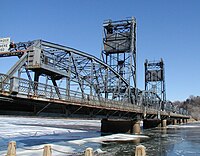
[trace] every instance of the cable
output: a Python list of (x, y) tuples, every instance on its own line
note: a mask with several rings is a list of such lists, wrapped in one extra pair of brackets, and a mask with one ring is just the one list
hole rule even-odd
[(52, 148), (51, 147), (52, 151), (54, 151), (65, 154), (70, 155), (74, 155), (78, 156), (79, 155), (83, 155), (85, 153), (83, 152), (66, 152), (62, 151)]
[(43, 150), (44, 148), (45, 147), (39, 148), (28, 148), (20, 147), (21, 149), (28, 150)]

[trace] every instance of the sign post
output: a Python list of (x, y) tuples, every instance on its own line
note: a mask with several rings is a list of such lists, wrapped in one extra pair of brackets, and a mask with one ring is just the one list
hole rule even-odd
[(6, 38), (0, 38), (0, 53), (3, 52), (8, 52), (9, 50), (10, 42), (10, 38), (8, 37)]

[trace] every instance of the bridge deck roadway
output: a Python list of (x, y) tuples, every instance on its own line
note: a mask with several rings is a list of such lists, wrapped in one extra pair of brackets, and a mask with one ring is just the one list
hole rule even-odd
[(99, 101), (91, 99), (90, 100), (84, 99), (80, 99), (70, 98), (66, 100), (58, 99), (50, 99), (33, 96), (22, 95), (18, 94), (16, 95), (12, 95), (6, 92), (1, 92), (0, 102), (1, 112), (7, 111), (12, 110), (10, 111), (28, 112), (34, 115), (38, 115), (41, 113), (48, 113), (59, 114), (63, 116), (70, 117), (102, 118), (125, 119), (137, 120), (145, 118), (148, 119), (153, 119), (158, 118), (159, 114), (161, 119), (173, 118), (178, 119), (187, 119), (190, 117), (185, 115), (173, 113), (171, 112), (161, 111), (151, 108), (147, 108), (145, 112), (143, 107), (141, 106), (125, 104), (121, 105), (115, 102)]
[[(149, 119), (153, 119), (157, 118), (161, 119), (174, 118), (178, 118), (187, 119), (190, 117), (188, 116), (165, 111), (161, 111), (157, 108), (151, 107), (145, 107), (142, 105), (134, 105), (130, 103), (123, 101), (117, 101), (94, 96), (84, 95), (84, 97), (80, 96), (79, 92), (70, 91), (70, 94), (66, 94), (69, 92), (65, 89), (52, 86), (46, 84), (38, 83), (15, 77), (11, 77), (11, 78), (6, 75), (0, 74), (0, 101), (1, 113), (5, 112), (10, 110), (20, 112), (28, 112), (34, 115), (38, 115), (42, 113), (51, 113), (62, 114), (63, 116), (76, 117), (99, 118), (129, 119), (130, 120), (139, 120), (144, 118)], [(59, 90), (59, 97), (57, 92), (57, 90)]]

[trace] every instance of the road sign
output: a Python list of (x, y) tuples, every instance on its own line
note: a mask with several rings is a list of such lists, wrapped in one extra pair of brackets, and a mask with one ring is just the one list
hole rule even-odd
[(5, 52), (9, 51), (10, 42), (10, 38), (8, 37), (6, 38), (0, 38), (0, 52)]

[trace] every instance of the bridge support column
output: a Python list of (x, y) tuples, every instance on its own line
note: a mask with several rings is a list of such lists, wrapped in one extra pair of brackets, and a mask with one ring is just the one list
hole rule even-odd
[(166, 128), (167, 126), (167, 120), (162, 120), (162, 127)]
[(135, 121), (137, 122), (133, 123), (133, 133), (136, 134), (140, 134), (141, 133), (140, 122), (141, 121)]
[(167, 125), (172, 125), (173, 124), (173, 120), (172, 119), (168, 119), (170, 120), (167, 120)]
[(106, 133), (131, 133), (140, 134), (141, 129), (140, 128), (140, 121), (123, 120), (116, 120), (106, 119), (102, 119), (101, 122), (101, 132)]
[(177, 124), (177, 120), (175, 118), (173, 121), (173, 125), (176, 125)]
[(148, 119), (150, 120), (147, 119), (143, 121), (143, 128), (145, 129), (159, 127), (161, 126), (161, 120), (157, 119)]
[(183, 123), (187, 123), (187, 119), (182, 119)]
[(160, 127), (161, 129), (162, 125), (162, 119), (156, 127)]

